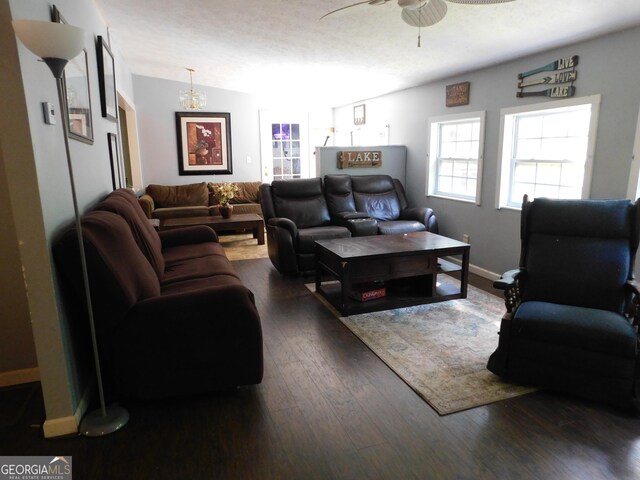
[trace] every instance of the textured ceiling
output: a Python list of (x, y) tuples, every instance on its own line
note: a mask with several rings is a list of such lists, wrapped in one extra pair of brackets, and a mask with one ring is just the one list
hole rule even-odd
[(336, 106), (447, 77), (554, 47), (640, 24), (640, 0), (518, 0), (505, 4), (474, 6), (447, 2), (448, 13), (439, 24), (422, 29), (422, 48), (417, 47), (418, 30), (401, 21), (401, 9), (394, 0), (381, 6), (360, 5), (320, 19), (326, 13), (356, 1), (345, 0), (94, 0), (108, 26), (116, 47), (134, 74), (188, 82), (187, 66), (195, 69), (194, 83), (266, 96), (273, 102), (280, 98), (283, 106), (290, 102), (299, 106), (305, 103)]

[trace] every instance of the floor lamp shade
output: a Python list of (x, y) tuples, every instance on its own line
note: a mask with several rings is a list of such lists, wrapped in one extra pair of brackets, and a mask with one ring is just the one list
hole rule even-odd
[(41, 58), (53, 58), (69, 60), (76, 57), (84, 47), (84, 30), (77, 27), (65, 24), (47, 21), (29, 20), (13, 20), (12, 25), (17, 36), (26, 47), (33, 53)]

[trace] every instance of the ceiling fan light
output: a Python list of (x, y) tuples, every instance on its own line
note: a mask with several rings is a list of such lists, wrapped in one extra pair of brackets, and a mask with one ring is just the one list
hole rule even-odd
[(429, 2), (418, 8), (405, 8), (402, 10), (401, 17), (404, 22), (409, 25), (415, 27), (428, 27), (434, 25), (442, 20), (445, 16), (447, 12), (447, 4), (442, 0), (430, 0)]

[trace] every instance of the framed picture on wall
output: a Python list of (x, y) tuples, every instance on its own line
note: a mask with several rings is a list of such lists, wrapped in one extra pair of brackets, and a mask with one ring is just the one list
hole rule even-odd
[(178, 150), (179, 175), (203, 175), (232, 174), (232, 163), (230, 117), (230, 113), (182, 112), (175, 112)]
[(364, 125), (366, 122), (366, 108), (364, 104), (354, 106), (354, 125)]
[[(89, 144), (93, 144), (94, 138), (93, 133), (88, 66), (87, 52), (83, 49), (79, 55), (69, 61), (65, 68), (62, 79), (63, 87), (66, 94), (64, 109), (67, 117), (62, 120), (67, 122), (68, 130), (68, 137)], [(54, 4), (52, 8), (52, 21), (59, 23), (67, 23)]]
[(98, 71), (102, 116), (113, 120), (117, 120), (117, 102), (115, 76), (115, 65), (113, 56), (103, 37), (98, 34), (96, 43)]

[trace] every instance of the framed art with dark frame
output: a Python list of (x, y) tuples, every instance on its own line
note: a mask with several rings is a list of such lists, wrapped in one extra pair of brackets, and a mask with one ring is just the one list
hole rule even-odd
[(117, 120), (117, 103), (115, 73), (115, 65), (113, 55), (105, 42), (103, 37), (98, 35), (96, 41), (98, 72), (101, 104), (102, 116), (113, 120)]
[(113, 190), (120, 188), (124, 188), (126, 185), (126, 181), (122, 163), (120, 159), (117, 135), (113, 133), (107, 133), (111, 168)]
[(232, 174), (232, 163), (230, 113), (190, 112), (175, 112), (176, 121), (179, 175), (203, 175)]
[[(69, 61), (64, 71), (62, 79), (63, 87), (66, 94), (66, 118), (62, 121), (66, 121), (68, 126), (68, 137), (89, 144), (93, 144), (94, 140), (93, 132), (89, 77), (88, 70), (88, 61), (87, 52), (84, 48), (80, 54), (73, 59)], [(55, 5), (52, 8), (52, 21), (59, 23), (67, 23), (64, 19)]]

